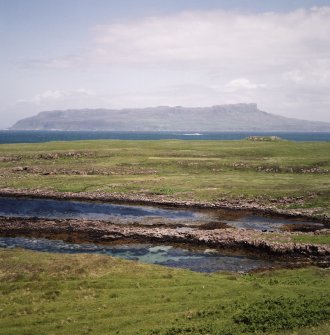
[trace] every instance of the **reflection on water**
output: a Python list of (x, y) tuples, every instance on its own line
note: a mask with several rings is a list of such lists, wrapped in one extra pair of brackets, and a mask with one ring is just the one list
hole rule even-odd
[(290, 220), (282, 218), (273, 218), (257, 216), (246, 216), (239, 219), (231, 220), (233, 221), (228, 221), (224, 220), (224, 222), (228, 224), (228, 226), (239, 228), (250, 229), (262, 231), (280, 231), (288, 225), (292, 225), (297, 226), (297, 231), (300, 226), (302, 231), (305, 227), (309, 227), (313, 230), (312, 226), (316, 229), (321, 229), (325, 226), (321, 223), (309, 222), (293, 220)]
[(324, 224), (272, 217), (272, 218), (253, 215), (249, 212), (218, 210), (217, 209), (204, 211), (200, 210), (178, 209), (166, 209), (153, 206), (129, 205), (121, 205), (109, 203), (104, 203), (92, 201), (80, 201), (45, 199), (16, 198), (12, 197), (0, 197), (0, 216), (17, 217), (33, 217), (53, 219), (70, 219), (111, 220), (115, 223), (125, 223), (161, 224), (168, 224), (167, 223), (194, 227), (198, 226), (204, 229), (210, 229), (230, 227), (249, 229), (264, 231), (279, 231), (287, 226), (294, 226), (294, 230), (311, 231), (324, 228)]
[(114, 217), (131, 218), (145, 218), (160, 217), (171, 220), (196, 220), (204, 216), (197, 212), (186, 210), (165, 209), (149, 206), (119, 205), (115, 204), (81, 201), (42, 199), (14, 198), (5, 197), (0, 197), (0, 216), (16, 216), (60, 219), (68, 218), (72, 219), (76, 218), (97, 219), (103, 220), (110, 219)]
[(62, 253), (69, 253), (73, 254), (78, 253), (103, 254), (130, 260), (135, 260), (147, 263), (163, 265), (172, 267), (188, 269), (199, 272), (231, 271), (238, 272), (245, 272), (254, 269), (273, 266), (274, 262), (244, 256), (226, 255), (212, 249), (196, 250), (191, 250), (167, 245), (147, 244), (108, 245), (92, 244), (73, 244), (57, 240), (53, 240), (17, 237), (16, 238), (4, 237), (0, 237), (0, 247), (7, 248), (12, 248), (17, 247), (39, 251)]

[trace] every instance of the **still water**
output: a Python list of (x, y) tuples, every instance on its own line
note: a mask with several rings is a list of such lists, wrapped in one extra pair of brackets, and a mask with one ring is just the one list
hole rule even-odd
[(139, 261), (145, 263), (156, 264), (170, 267), (188, 269), (198, 272), (212, 272), (221, 271), (244, 272), (259, 268), (266, 268), (275, 265), (274, 261), (258, 259), (250, 257), (224, 254), (212, 249), (195, 250), (167, 245), (147, 244), (112, 245), (90, 244), (75, 244), (57, 240), (53, 240), (30, 238), (17, 237), (13, 238), (9, 237), (0, 237), (0, 247), (5, 248), (21, 248), (44, 252), (65, 253), (74, 254), (83, 253), (108, 255), (125, 259)]
[(307, 226), (311, 230), (321, 229), (325, 227), (322, 223), (308, 222), (301, 220), (291, 220), (280, 217), (266, 217), (254, 215), (250, 213), (237, 211), (233, 218), (233, 211), (218, 210), (210, 210), (206, 211), (185, 209), (161, 208), (153, 206), (129, 205), (123, 205), (108, 203), (82, 201), (43, 199), (0, 197), (0, 216), (15, 217), (33, 217), (49, 219), (82, 219), (112, 221), (114, 223), (121, 223), (125, 224), (134, 223), (153, 224), (157, 223), (188, 226), (197, 228), (202, 225), (211, 222), (223, 223), (223, 227), (233, 227), (243, 229), (250, 229), (262, 231), (280, 231), (288, 226), (294, 225), (296, 230), (305, 230)]
[(115, 217), (136, 219), (143, 218), (153, 218), (157, 217), (169, 220), (197, 220), (204, 216), (198, 212), (187, 210), (165, 209), (150, 206), (130, 205), (123, 205), (107, 203), (80, 201), (45, 199), (18, 198), (10, 197), (0, 197), (0, 216), (23, 217), (32, 217), (58, 219), (79, 219), (110, 220)]
[(265, 217), (253, 215), (249, 215), (230, 221), (226, 220), (223, 221), (232, 227), (254, 230), (263, 231), (270, 231), (277, 232), (282, 230), (289, 226), (293, 227), (297, 231), (311, 231), (319, 229), (325, 228), (324, 224), (315, 222), (310, 222), (302, 220), (292, 220), (284, 218), (278, 217)]
[[(216, 221), (225, 223), (225, 227), (235, 227), (239, 229), (269, 230), (276, 231), (288, 224), (305, 224), (304, 222), (277, 218), (270, 218), (252, 215), (245, 212), (233, 215), (233, 211), (229, 214), (222, 210), (203, 211), (183, 209), (160, 208), (151, 206), (129, 205), (121, 205), (109, 203), (46, 199), (40, 199), (5, 197), (0, 197), (0, 216), (11, 217), (31, 217), (59, 219), (67, 218), (74, 219), (80, 219), (85, 218), (90, 220), (97, 219), (111, 222), (115, 218), (115, 222), (127, 224), (131, 222), (138, 223), (159, 220), (174, 225), (178, 225), (179, 229), (201, 229), (202, 225)], [(40, 251), (62, 253), (80, 253), (101, 254), (148, 263), (187, 269), (200, 272), (231, 271), (249, 271), (254, 269), (271, 267), (276, 265), (275, 260), (268, 260), (235, 253), (222, 252), (211, 249), (193, 248), (145, 243), (116, 244), (70, 243), (59, 240), (51, 240), (39, 238), (9, 237), (0, 237), (0, 247), (5, 248), (15, 248), (15, 247)], [(318, 228), (322, 228), (322, 224), (316, 223)]]

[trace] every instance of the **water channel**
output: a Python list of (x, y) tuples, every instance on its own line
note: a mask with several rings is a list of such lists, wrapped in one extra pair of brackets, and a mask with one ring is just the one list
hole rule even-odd
[(210, 222), (217, 223), (222, 223), (224, 228), (231, 227), (264, 231), (279, 231), (295, 224), (297, 231), (301, 226), (303, 228), (307, 226), (312, 230), (321, 229), (325, 226), (321, 223), (311, 222), (300, 220), (287, 219), (282, 217), (270, 217), (258, 216), (246, 211), (214, 210), (202, 210), (163, 208), (152, 206), (130, 205), (85, 201), (25, 198), (4, 197), (0, 197), (0, 216), (13, 217), (33, 217), (49, 219), (79, 219), (100, 220), (124, 224), (135, 223), (151, 224), (160, 223), (175, 224), (180, 226), (184, 225), (197, 228)]
[(7, 248), (22, 248), (32, 250), (48, 252), (77, 254), (78, 253), (101, 254), (132, 260), (178, 268), (188, 269), (199, 272), (231, 271), (236, 272), (244, 272), (259, 268), (267, 268), (275, 265), (275, 261), (266, 260), (240, 255), (229, 255), (218, 251), (214, 249), (190, 249), (183, 247), (176, 247), (169, 245), (145, 244), (131, 243), (129, 244), (117, 245), (88, 244), (84, 243), (77, 244), (56, 240), (17, 237), (13, 238), (9, 237), (0, 237), (0, 247)]
[[(199, 229), (203, 226), (212, 223), (222, 223), (226, 227), (235, 227), (239, 229), (250, 229), (268, 231), (277, 231), (289, 225), (309, 225), (318, 230), (324, 226), (320, 223), (307, 222), (278, 218), (257, 216), (248, 212), (217, 210), (194, 210), (166, 208), (161, 208), (149, 206), (129, 205), (95, 202), (64, 200), (0, 197), (0, 217), (14, 217), (56, 219), (79, 219), (100, 220), (111, 223), (129, 224), (131, 223), (154, 224), (158, 222), (176, 226), (180, 229)], [(239, 254), (227, 253), (205, 248), (192, 248), (184, 246), (133, 243), (125, 244), (69, 243), (65, 241), (26, 237), (0, 237), (0, 248), (11, 248), (15, 247), (34, 250), (61, 253), (79, 253), (102, 254), (149, 263), (188, 269), (201, 272), (228, 271), (249, 271), (253, 269), (269, 267), (276, 265), (276, 261)]]

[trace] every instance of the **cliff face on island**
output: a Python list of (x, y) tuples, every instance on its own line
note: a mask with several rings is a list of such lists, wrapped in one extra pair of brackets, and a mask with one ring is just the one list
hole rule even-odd
[(15, 123), (10, 130), (65, 130), (72, 131), (76, 130), (99, 131), (191, 131), (195, 132), (202, 131), (330, 131), (330, 123), (308, 121), (284, 117), (264, 112), (259, 110), (256, 104), (233, 104), (231, 105), (220, 105), (209, 107), (197, 107), (191, 108), (178, 106), (174, 107), (165, 106), (144, 108), (135, 109), (135, 108), (115, 110), (111, 109), (87, 109), (56, 111), (49, 111), (41, 112), (35, 116), (23, 119)]

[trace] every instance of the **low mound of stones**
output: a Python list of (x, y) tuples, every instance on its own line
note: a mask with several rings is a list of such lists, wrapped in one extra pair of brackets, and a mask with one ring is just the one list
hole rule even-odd
[[(174, 227), (150, 227), (135, 225), (118, 225), (103, 221), (94, 220), (59, 219), (53, 220), (49, 219), (29, 218), (12, 218), (0, 217), (0, 236), (26, 236), (56, 238), (62, 238), (71, 241), (108, 242), (119, 241), (135, 241), (169, 243), (187, 243), (193, 245), (201, 245), (221, 249), (245, 250), (261, 254), (282, 257), (287, 257), (301, 259), (307, 259), (330, 266), (330, 245), (318, 245), (306, 243), (294, 243), (289, 240), (282, 242), (276, 241), (273, 234), (233, 228), (206, 230), (179, 230)], [(283, 233), (284, 241), (286, 235), (291, 233)]]
[(281, 137), (277, 136), (250, 136), (245, 139), (247, 140), (257, 142), (269, 142), (284, 141)]

